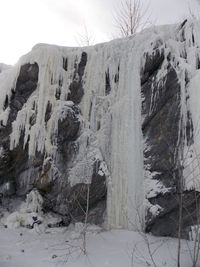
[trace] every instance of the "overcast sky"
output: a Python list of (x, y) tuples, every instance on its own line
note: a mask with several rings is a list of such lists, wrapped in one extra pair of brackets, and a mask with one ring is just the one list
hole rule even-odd
[[(95, 43), (107, 41), (111, 39), (114, 35), (115, 29), (113, 19), (114, 10), (119, 6), (120, 0), (0, 0), (0, 61), (9, 64), (14, 64), (20, 56), (30, 51), (33, 46), (38, 43), (48, 43), (67, 46), (78, 46), (77, 40), (84, 28), (84, 23), (95, 38)], [(200, 14), (200, 5), (197, 5), (197, 0), (141, 0), (144, 4), (149, 2), (149, 11), (151, 14), (151, 20), (159, 24), (165, 24), (177, 22), (184, 18), (189, 12), (189, 6), (195, 12)]]

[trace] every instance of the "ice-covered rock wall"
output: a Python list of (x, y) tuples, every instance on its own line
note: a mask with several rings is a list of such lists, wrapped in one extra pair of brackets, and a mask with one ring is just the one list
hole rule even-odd
[(168, 26), (163, 29), (165, 33), (165, 38), (159, 36), (156, 43), (152, 43), (155, 52), (146, 52), (145, 55), (146, 60), (142, 70), (141, 83), (141, 90), (143, 99), (142, 104), (142, 113), (143, 119), (142, 128), (144, 139), (144, 153), (146, 204), (147, 208), (146, 221), (146, 230), (158, 235), (169, 235), (176, 236), (178, 231), (179, 210), (180, 196), (182, 194), (182, 235), (186, 237), (190, 228), (190, 225), (198, 223), (199, 189), (200, 174), (199, 171), (199, 142), (200, 138), (199, 133), (199, 93), (200, 89), (198, 84), (200, 63), (199, 34), (200, 25), (199, 22), (190, 22), (186, 20), (181, 24), (171, 27)]
[[(13, 161), (12, 174), (8, 173), (16, 184), (17, 195), (22, 195), (35, 187), (42, 191), (46, 199), (47, 207), (71, 218), (80, 216), (80, 212), (86, 205), (87, 184), (91, 184), (90, 189), (90, 206), (96, 208), (100, 202), (106, 199), (106, 191), (108, 192), (107, 205), (107, 224), (112, 227), (128, 227), (129, 221), (134, 222), (136, 215), (140, 209), (144, 198), (143, 187), (143, 173), (141, 122), (140, 68), (142, 51), (141, 42), (145, 44), (145, 34), (138, 39), (118, 41), (87, 48), (68, 48), (45, 45), (37, 45), (28, 55), (24, 56), (12, 70), (2, 75), (1, 90), (4, 94), (0, 104), (1, 108), (2, 134), (6, 132), (6, 142), (1, 146), (3, 156), (6, 152), (5, 148), (10, 151)], [(4, 173), (2, 173), (2, 181), (7, 179)], [(137, 211), (134, 205), (137, 198)], [(9, 76), (9, 81), (5, 78), (5, 74)]]
[(89, 221), (97, 223), (106, 222), (109, 227), (119, 227), (137, 229), (145, 226), (147, 231), (162, 235), (176, 235), (178, 225), (174, 224), (178, 217), (178, 196), (181, 189), (184, 193), (184, 204), (192, 215), (192, 220), (184, 214), (183, 231), (197, 219), (194, 199), (198, 199), (199, 183), (199, 152), (198, 124), (200, 113), (198, 102), (199, 59), (200, 45), (199, 35), (200, 23), (184, 21), (183, 24), (158, 27), (153, 27), (129, 38), (83, 48), (68, 48), (41, 44), (34, 47), (30, 53), (22, 57), (15, 67), (5, 70), (0, 75), (0, 89), (1, 93), (0, 106), (0, 191), (4, 196), (11, 195), (23, 196), (34, 188), (38, 189), (44, 198), (44, 210), (52, 210), (63, 216), (64, 223), (84, 219), (88, 195), (89, 197)]

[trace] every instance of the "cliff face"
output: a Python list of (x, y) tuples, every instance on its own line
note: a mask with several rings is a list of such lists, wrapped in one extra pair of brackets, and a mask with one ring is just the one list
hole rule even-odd
[(53, 211), (61, 215), (65, 224), (84, 219), (87, 201), (89, 197), (89, 221), (95, 223), (106, 221), (110, 227), (128, 227), (136, 229), (141, 226), (141, 222), (145, 217), (145, 229), (157, 235), (166, 235), (173, 236), (177, 235), (179, 202), (180, 192), (183, 197), (183, 236), (186, 236), (188, 227), (196, 223), (200, 180), (199, 165), (200, 140), (198, 130), (200, 112), (199, 97), (200, 64), (199, 55), (200, 51), (199, 26), (198, 22), (185, 22), (179, 25), (156, 27), (126, 39), (84, 48), (69, 48), (46, 45), (38, 45), (28, 54), (21, 58), (18, 64), (12, 68), (4, 71), (0, 75), (0, 89), (1, 93), (0, 106), (0, 191), (3, 197), (12, 201), (17, 197), (22, 197), (32, 190), (37, 189), (43, 197), (43, 210)]
[(182, 235), (187, 237), (189, 226), (197, 223), (199, 215), (198, 213), (199, 197), (199, 135), (198, 130), (199, 126), (199, 85), (196, 83), (199, 78), (199, 45), (198, 24), (189, 23), (185, 20), (181, 25), (177, 26), (174, 37), (171, 35), (167, 41), (160, 39), (156, 46), (154, 43), (154, 53), (145, 53), (145, 62), (142, 72), (141, 81), (142, 103), (142, 129), (144, 140), (144, 163), (146, 186), (147, 209), (146, 220), (146, 230), (158, 235), (169, 235), (176, 236), (178, 230), (179, 204), (182, 200)]

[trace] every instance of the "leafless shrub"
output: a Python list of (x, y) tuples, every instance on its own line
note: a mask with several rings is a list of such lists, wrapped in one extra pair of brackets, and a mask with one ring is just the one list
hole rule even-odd
[(84, 23), (83, 27), (82, 32), (77, 35), (76, 40), (76, 41), (79, 46), (90, 46), (94, 44), (95, 39), (94, 35), (91, 31), (90, 32), (88, 28)]
[(141, 0), (123, 0), (125, 1), (121, 1), (121, 5), (117, 11), (115, 13), (114, 18), (116, 27), (118, 28), (120, 37), (126, 37), (134, 34), (139, 30), (141, 30), (145, 28), (150, 22), (149, 18), (147, 13), (148, 13), (149, 6), (143, 6)]

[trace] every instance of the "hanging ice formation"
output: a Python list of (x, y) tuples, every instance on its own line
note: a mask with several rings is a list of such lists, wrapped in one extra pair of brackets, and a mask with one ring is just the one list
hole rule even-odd
[[(51, 159), (56, 165), (56, 173), (65, 172), (64, 167), (59, 169), (58, 143), (60, 142), (59, 135), (59, 126), (66, 117), (73, 119), (76, 113), (76, 124), (73, 129), (78, 135), (78, 151), (67, 167), (66, 177), (71, 186), (82, 183), (90, 183), (93, 170), (93, 163), (98, 161), (98, 175), (106, 175), (107, 189), (107, 219), (109, 227), (118, 227), (138, 229), (142, 224), (144, 217), (146, 204), (153, 218), (162, 212), (163, 208), (149, 200), (153, 197), (168, 192), (172, 189), (166, 186), (162, 179), (158, 179), (159, 170), (152, 169), (146, 160), (144, 151), (151, 151), (151, 141), (141, 126), (146, 116), (151, 116), (157, 108), (162, 91), (169, 68), (175, 70), (180, 88), (180, 103), (181, 107), (179, 129), (187, 127), (187, 107), (190, 111), (194, 126), (198, 124), (200, 112), (196, 97), (199, 73), (199, 45), (198, 22), (192, 23), (187, 22), (184, 26), (177, 25), (158, 27), (153, 27), (127, 39), (117, 40), (91, 47), (77, 48), (69, 48), (40, 44), (35, 46), (30, 53), (22, 57), (15, 67), (5, 70), (0, 75), (0, 89), (1, 93), (0, 106), (0, 118), (2, 127), (8, 123), (11, 110), (10, 104), (14, 95), (18, 77), (22, 66), (30, 64), (29, 68), (36, 64), (39, 69), (37, 88), (32, 91), (16, 114), (16, 118), (12, 122), (12, 129), (10, 133), (10, 150), (13, 151), (19, 144), (22, 133), (24, 149), (28, 147), (29, 158), (33, 158), (39, 153), (43, 155), (45, 160)], [(154, 86), (154, 81), (152, 80), (151, 91), (147, 96), (141, 92), (142, 86), (151, 76), (156, 71), (155, 79), (160, 85), (159, 89)], [(150, 99), (148, 114), (145, 114), (142, 104), (148, 95)], [(148, 63), (152, 67), (156, 65), (155, 58), (162, 59), (157, 69), (148, 69)], [(200, 152), (198, 138), (194, 136), (195, 149)], [(190, 94), (190, 104), (186, 103), (185, 94)], [(187, 93), (185, 89), (186, 72), (188, 78)], [(154, 155), (150, 154), (148, 160), (153, 160)], [(186, 152), (188, 144), (183, 142)], [(145, 202), (145, 193), (149, 201)], [(188, 160), (193, 162), (192, 155)], [(5, 149), (1, 147), (2, 155)], [(30, 123), (33, 119), (35, 123)], [(26, 183), (25, 176), (23, 182)]]

